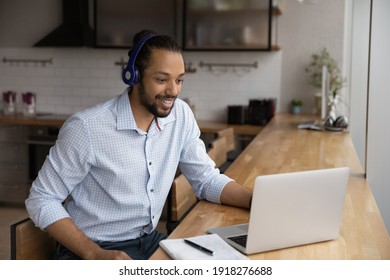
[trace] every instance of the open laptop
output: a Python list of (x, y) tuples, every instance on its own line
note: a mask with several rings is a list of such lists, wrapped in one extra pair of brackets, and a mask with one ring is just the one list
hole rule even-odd
[(341, 222), (344, 203), (348, 182), (350, 169), (345, 167), (259, 176), (255, 180), (249, 224), (243, 224), (209, 229), (208, 232), (218, 234), (228, 243), (235, 248), (245, 254), (250, 254), (324, 241), (338, 238)]

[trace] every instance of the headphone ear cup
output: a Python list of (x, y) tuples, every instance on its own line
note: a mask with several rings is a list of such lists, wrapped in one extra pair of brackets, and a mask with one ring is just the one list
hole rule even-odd
[(331, 116), (327, 116), (325, 119), (324, 124), (325, 127), (333, 127), (335, 122), (334, 121), (332, 117)]
[(334, 123), (334, 126), (340, 128), (347, 128), (348, 126), (348, 121), (347, 117), (343, 116), (339, 116), (338, 119), (337, 117)]
[(123, 70), (122, 75), (122, 79), (124, 82), (125, 83), (131, 86), (139, 82), (140, 78), (139, 77), (139, 72), (137, 68), (137, 67), (134, 66), (134, 68), (130, 67), (127, 67)]
[(140, 81), (140, 77), (139, 72), (136, 66), (135, 65), (135, 61), (140, 50), (147, 40), (158, 35), (153, 34), (149, 34), (144, 37), (140, 40), (139, 41), (129, 53), (129, 60), (127, 65), (123, 70), (122, 74), (122, 78), (123, 82), (131, 86), (138, 83)]
[(138, 69), (135, 65), (134, 67), (134, 70), (132, 74), (133, 74), (133, 84), (137, 84), (140, 80), (140, 77)]
[(133, 69), (130, 68), (132, 67), (125, 67), (122, 73), (122, 78), (123, 82), (131, 86), (135, 84), (134, 81), (134, 77), (135, 75)]

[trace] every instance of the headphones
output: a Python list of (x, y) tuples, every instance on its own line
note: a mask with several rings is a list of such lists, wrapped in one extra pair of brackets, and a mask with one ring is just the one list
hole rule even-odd
[(128, 54), (129, 56), (129, 60), (127, 65), (123, 70), (122, 74), (122, 78), (123, 82), (131, 86), (138, 83), (140, 79), (140, 76), (139, 71), (135, 65), (135, 61), (139, 52), (147, 40), (158, 35), (154, 34), (149, 34), (139, 40), (135, 45), (132, 50), (130, 50)]
[(334, 120), (331, 116), (327, 116), (329, 117), (326, 117), (324, 123), (324, 127), (326, 130), (337, 131), (341, 131), (347, 128), (348, 126), (348, 121), (347, 117), (343, 116), (340, 116), (335, 119)]

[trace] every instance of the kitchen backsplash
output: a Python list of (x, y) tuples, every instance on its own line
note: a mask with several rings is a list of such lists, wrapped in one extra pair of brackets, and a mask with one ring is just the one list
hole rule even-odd
[[(121, 66), (114, 64), (122, 59), (127, 61), (127, 50), (123, 49), (57, 48), (0, 48), (0, 92), (12, 90), (17, 92), (20, 105), (21, 94), (27, 92), (34, 92), (37, 96), (37, 112), (54, 112), (64, 114), (71, 114), (96, 104), (111, 97), (122, 93), (126, 86), (121, 79)], [(187, 66), (196, 69), (196, 73), (188, 73), (185, 78), (181, 98), (188, 98), (193, 102), (197, 119), (226, 121), (227, 105), (248, 105), (249, 99), (270, 98), (276, 98), (279, 102), (281, 79), (281, 67), (282, 51), (276, 52), (185, 52), (184, 55)], [(206, 67), (200, 67), (200, 62), (207, 63), (251, 64), (257, 63), (257, 68), (251, 67), (217, 67), (210, 69)], [(46, 60), (52, 58), (52, 63), (43, 64), (39, 62), (19, 62), (15, 60)], [(9, 58), (16, 61), (8, 62)], [(21, 106), (17, 109), (21, 111)]]

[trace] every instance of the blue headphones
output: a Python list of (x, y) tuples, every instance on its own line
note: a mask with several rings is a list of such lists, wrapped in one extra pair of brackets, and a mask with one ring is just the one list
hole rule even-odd
[(127, 66), (123, 69), (122, 76), (122, 80), (127, 84), (131, 86), (138, 83), (140, 79), (139, 71), (135, 65), (135, 61), (139, 52), (147, 40), (158, 35), (153, 34), (149, 34), (144, 37), (137, 42), (133, 49), (129, 51), (129, 60)]

